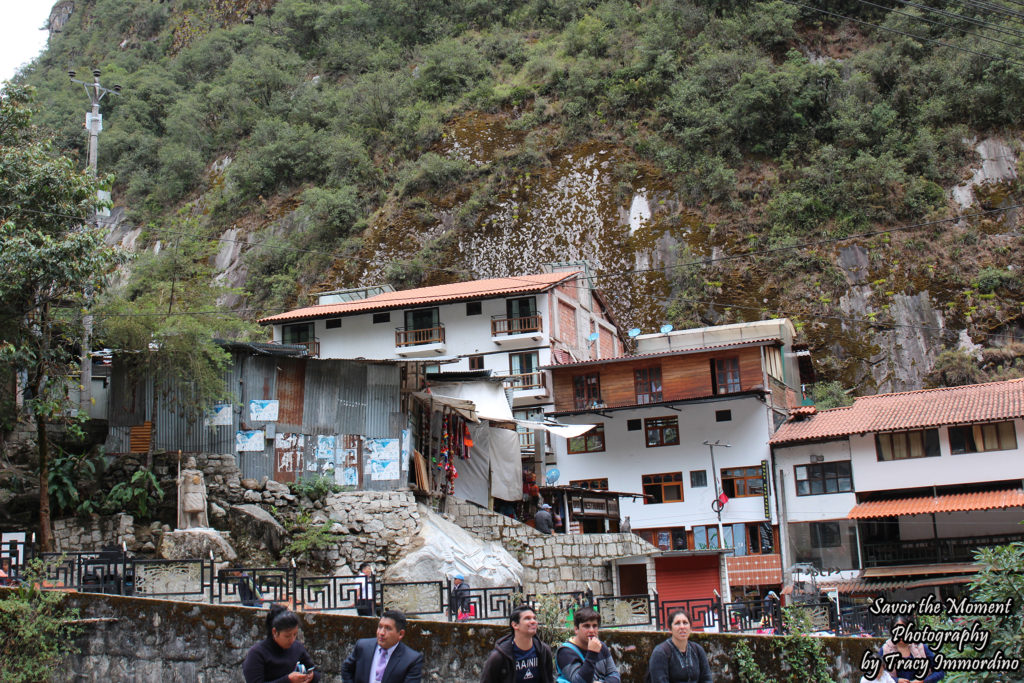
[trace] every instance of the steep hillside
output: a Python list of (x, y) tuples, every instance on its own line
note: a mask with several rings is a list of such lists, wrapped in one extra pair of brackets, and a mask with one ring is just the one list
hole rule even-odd
[(38, 87), (43, 121), (66, 147), (82, 149), (83, 95), (68, 83), (66, 69), (101, 68), (104, 82), (122, 84), (123, 95), (105, 101), (100, 170), (115, 173), (116, 237), (139, 249), (206, 239), (216, 242), (215, 268), (244, 291), (228, 299), (244, 316), (254, 317), (306, 302), (319, 289), (385, 282), (407, 286), (535, 271), (549, 261), (589, 260), (623, 324), (651, 329), (668, 320), (678, 327), (789, 315), (810, 343), (820, 374), (860, 393), (917, 388), (941, 350), (966, 342), (999, 347), (1024, 330), (1018, 167), (1024, 92), (1023, 14), (1012, 4), (952, 2), (889, 11), (857, 0), (836, 0), (812, 7), (794, 2), (509, 0), (378, 0), (61, 0), (49, 49), (21, 78)]

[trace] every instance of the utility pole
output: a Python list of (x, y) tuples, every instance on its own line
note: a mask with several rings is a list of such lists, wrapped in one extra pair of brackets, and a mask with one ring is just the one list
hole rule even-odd
[[(68, 74), (71, 81), (83, 85), (91, 104), (91, 110), (86, 113), (85, 126), (89, 134), (88, 171), (92, 176), (97, 176), (98, 135), (102, 129), (102, 116), (99, 108), (100, 102), (107, 94), (121, 94), (121, 85), (114, 85), (112, 90), (104, 87), (100, 84), (100, 69), (92, 69), (93, 83), (75, 79), (75, 70), (69, 70)], [(86, 314), (83, 319), (83, 335), (81, 359), (80, 400), (80, 410), (88, 414), (91, 404), (92, 363), (91, 358), (91, 337), (93, 325), (93, 318), (91, 314)], [(109, 194), (101, 190), (97, 192), (101, 199), (109, 199)], [(99, 226), (100, 212), (96, 213), (96, 225)]]

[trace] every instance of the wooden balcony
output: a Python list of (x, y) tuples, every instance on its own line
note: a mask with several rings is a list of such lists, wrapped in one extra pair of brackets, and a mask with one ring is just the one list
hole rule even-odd
[(320, 356), (320, 343), (318, 339), (308, 341), (295, 343), (295, 345), (305, 347), (307, 356), (315, 358)]
[(503, 378), (504, 384), (508, 387), (516, 391), (525, 390), (544, 389), (545, 385), (544, 372), (538, 371), (537, 372), (509, 375)]
[(1024, 540), (1024, 534), (984, 536), (896, 541), (877, 543), (866, 543), (862, 544), (863, 563), (865, 567), (874, 567), (909, 564), (937, 564), (953, 562), (971, 562), (974, 558), (974, 551), (980, 547), (1003, 545)]
[(396, 328), (395, 347), (404, 347), (429, 344), (445, 343), (445, 330), (443, 324), (435, 327), (416, 329)]
[[(539, 338), (543, 331), (542, 322), (542, 316), (540, 314), (522, 317), (494, 316), (491, 320), (491, 331), (492, 337), (497, 338), (509, 337), (515, 335), (530, 335), (535, 338)], [(496, 343), (501, 343), (498, 339), (494, 339)]]

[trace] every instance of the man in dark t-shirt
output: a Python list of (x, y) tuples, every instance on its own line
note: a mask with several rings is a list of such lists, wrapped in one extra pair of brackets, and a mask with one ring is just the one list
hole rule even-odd
[(510, 616), (511, 634), (504, 636), (497, 641), (483, 668), (480, 683), (554, 683), (552, 654), (550, 648), (536, 636), (538, 624), (535, 612), (531, 607), (523, 605), (515, 608)]

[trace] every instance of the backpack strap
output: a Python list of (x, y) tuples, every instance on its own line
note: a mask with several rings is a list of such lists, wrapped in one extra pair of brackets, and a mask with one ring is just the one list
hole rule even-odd
[[(571, 641), (566, 641), (558, 648), (565, 647), (569, 647), (579, 656), (581, 660), (585, 660), (585, 656), (581, 650), (575, 645)], [(556, 651), (555, 662), (556, 674), (560, 676), (562, 672), (560, 667), (558, 663), (557, 653)]]

